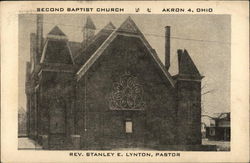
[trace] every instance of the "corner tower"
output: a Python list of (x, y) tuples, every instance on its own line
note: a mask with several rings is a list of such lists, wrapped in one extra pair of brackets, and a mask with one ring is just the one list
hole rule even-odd
[(37, 90), (39, 93), (39, 101), (40, 101), (38, 113), (40, 117), (39, 127), (38, 140), (44, 148), (55, 149), (62, 148), (66, 149), (72, 147), (72, 143), (74, 138), (74, 109), (73, 105), (75, 96), (74, 93), (75, 89), (74, 72), (74, 64), (69, 46), (67, 37), (57, 25), (47, 35), (45, 44), (40, 62), (41, 68), (38, 76), (39, 78), (39, 84)]
[(82, 30), (83, 34), (83, 45), (86, 46), (87, 46), (87, 45), (92, 38), (94, 37), (95, 33), (96, 27), (92, 20), (90, 16), (88, 16), (86, 20), (86, 22)]
[(178, 50), (178, 62), (179, 72), (177, 76), (175, 76), (176, 80), (177, 103), (178, 107), (177, 108), (177, 125), (178, 123), (177, 130), (177, 140), (178, 144), (195, 145), (201, 144), (201, 81), (203, 77), (200, 74), (197, 68), (186, 50)]

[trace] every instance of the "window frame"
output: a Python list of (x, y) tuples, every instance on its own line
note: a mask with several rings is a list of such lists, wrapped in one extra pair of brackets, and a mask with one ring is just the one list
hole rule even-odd
[[(130, 119), (126, 119), (124, 124), (125, 126), (125, 133), (128, 134), (132, 134), (133, 132), (133, 121)], [(129, 126), (129, 124), (130, 124), (130, 125)], [(129, 129), (129, 127), (130, 127), (130, 128)]]

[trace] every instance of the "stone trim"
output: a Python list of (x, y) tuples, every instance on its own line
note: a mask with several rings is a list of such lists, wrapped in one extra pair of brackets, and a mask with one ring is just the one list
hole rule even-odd
[(89, 59), (80, 69), (77, 73), (76, 76), (77, 74), (77, 80), (78, 82), (81, 78), (93, 64), (102, 53), (114, 39), (117, 35), (115, 30), (103, 43), (97, 50)]
[(177, 80), (182, 81), (192, 81), (201, 82), (201, 79), (195, 79), (181, 78), (177, 78)]
[(69, 45), (69, 42), (67, 40), (67, 48), (69, 49), (70, 55), (73, 65), (75, 64), (73, 57), (73, 55), (71, 51), (71, 49)]
[(39, 74), (37, 75), (41, 75), (42, 71), (43, 71), (47, 72), (45, 71), (50, 72), (63, 72), (68, 73), (72, 73), (75, 71), (65, 70), (60, 70), (62, 69), (59, 70), (47, 68), (43, 69), (39, 72)]
[(78, 135), (71, 135), (72, 138), (80, 138), (82, 136)]
[(46, 40), (45, 45), (43, 49), (43, 50), (41, 58), (40, 63), (43, 63), (45, 56), (45, 52), (47, 48), (48, 42), (48, 40)]
[(59, 40), (68, 40), (67, 36), (55, 35), (48, 34), (47, 37), (47, 38)]

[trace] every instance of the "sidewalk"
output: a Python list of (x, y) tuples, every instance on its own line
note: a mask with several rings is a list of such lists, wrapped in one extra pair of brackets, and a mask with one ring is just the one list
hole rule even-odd
[(31, 149), (38, 150), (42, 150), (42, 147), (36, 143), (36, 142), (32, 140), (27, 137), (20, 137), (22, 138), (18, 138), (18, 149), (21, 150), (29, 149), (33, 150)]

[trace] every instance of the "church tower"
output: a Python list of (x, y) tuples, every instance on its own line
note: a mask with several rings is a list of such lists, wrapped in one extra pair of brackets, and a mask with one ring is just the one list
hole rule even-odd
[(84, 26), (82, 31), (83, 33), (83, 43), (85, 47), (94, 36), (95, 34), (96, 27), (92, 20), (90, 16), (88, 16), (86, 20), (86, 22)]
[(41, 66), (41, 69), (39, 73), (39, 84), (38, 88), (40, 93), (40, 109), (39, 113), (42, 117), (40, 123), (39, 121), (40, 127), (39, 138), (45, 148), (54, 149), (58, 149), (59, 147), (68, 148), (72, 145), (72, 135), (74, 135), (74, 114), (73, 116), (74, 109), (73, 105), (74, 101), (74, 91), (75, 87), (74, 74), (74, 63), (71, 52), (68, 42), (68, 38), (57, 25), (47, 35), (45, 44), (40, 62)]
[(178, 134), (177, 142), (180, 144), (193, 145), (197, 144), (201, 144), (201, 123), (196, 123), (201, 121), (201, 79), (204, 78), (200, 74), (197, 68), (186, 50), (178, 50), (178, 61), (179, 73), (175, 76), (176, 78), (177, 106), (178, 104), (177, 111), (177, 136)]

